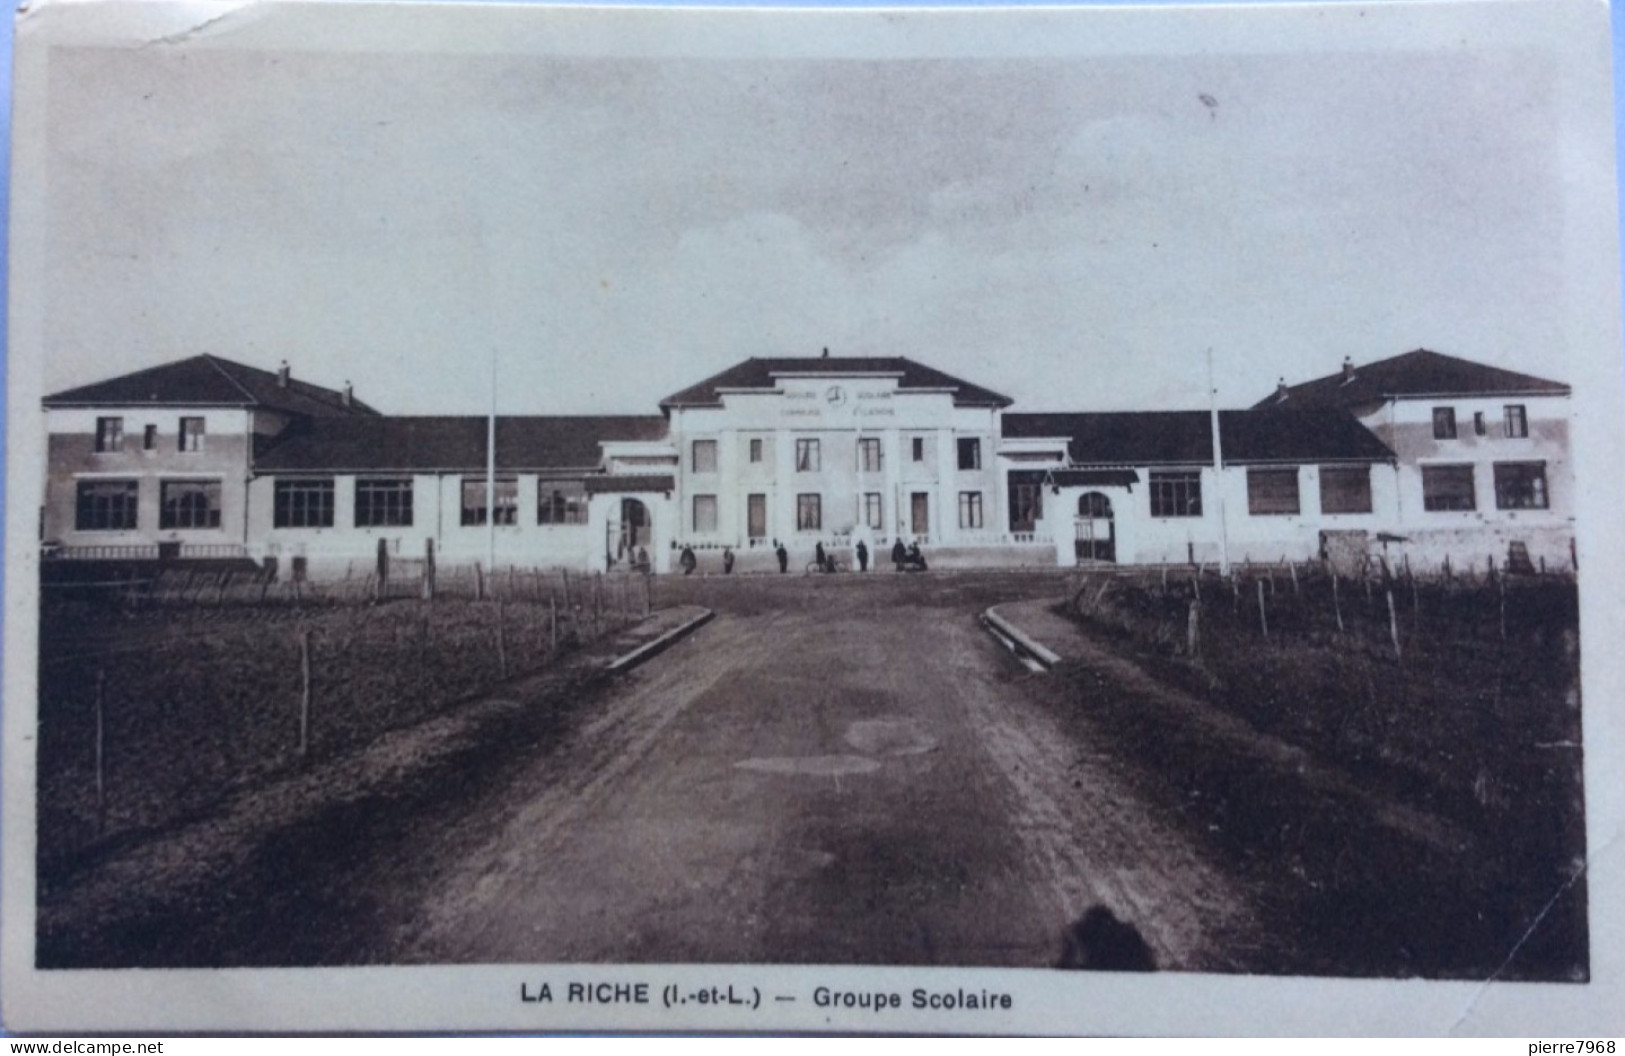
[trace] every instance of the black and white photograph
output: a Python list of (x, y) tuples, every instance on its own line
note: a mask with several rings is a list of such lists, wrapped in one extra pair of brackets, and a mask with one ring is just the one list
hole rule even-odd
[(874, 1030), (925, 1033), (1532, 1033), (1539, 1024), (1621, 1029), (1619, 916), (1622, 359), (1608, 8), (1588, 2), (1013, 10), (682, 10), (361, 4), (178, 4), (154, 0), (27, 9), (18, 17), (8, 376), (4, 943), (8, 1028)]

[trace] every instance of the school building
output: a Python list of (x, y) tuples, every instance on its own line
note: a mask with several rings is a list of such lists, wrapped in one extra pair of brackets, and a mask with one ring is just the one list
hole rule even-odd
[(936, 567), (1070, 566), (1080, 563), (1157, 564), (1360, 558), (1374, 551), (1428, 565), (1572, 561), (1573, 483), (1568, 446), (1569, 388), (1565, 385), (1420, 349), (1278, 390), (1250, 409), (1039, 413), (1012, 411), (1009, 397), (905, 357), (752, 358), (666, 398), (652, 415), (499, 417), (495, 423), (495, 476), (488, 478), (490, 420), (483, 416), (389, 416), (342, 390), (205, 354), (55, 394), (44, 399), (49, 465), (40, 523), (46, 565), (93, 561), (251, 560), (293, 575), (329, 576), (370, 567), (380, 553), (439, 561), (592, 570), (628, 569), (642, 553), (654, 571), (671, 571), (682, 547), (693, 547), (707, 570), (732, 548), (740, 571), (776, 569), (771, 550), (782, 541), (800, 570), (818, 543), (848, 558), (859, 540), (883, 563), (894, 539), (920, 542)]

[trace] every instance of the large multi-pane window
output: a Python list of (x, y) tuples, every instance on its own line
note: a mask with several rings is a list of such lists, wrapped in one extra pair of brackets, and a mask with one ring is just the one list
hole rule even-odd
[(162, 480), (160, 484), (160, 529), (220, 528), (221, 520), (222, 484), (220, 480)]
[(862, 497), (861, 523), (868, 528), (874, 530), (881, 530), (883, 526), (882, 499), (881, 493), (873, 492), (867, 492)]
[(96, 480), (78, 482), (75, 515), (75, 529), (81, 531), (102, 531), (131, 530), (138, 527), (139, 482), (135, 480)]
[(1148, 481), (1151, 515), (1155, 517), (1198, 517), (1202, 515), (1201, 471), (1192, 470), (1150, 471)]
[(200, 452), (204, 449), (205, 426), (205, 419), (201, 417), (189, 417), (180, 417), (179, 426), (179, 450), (183, 452)]
[(978, 491), (959, 493), (959, 528), (964, 529), (980, 529), (984, 526), (983, 511), (983, 494)]
[(1439, 407), (1432, 410), (1433, 434), (1435, 439), (1455, 439), (1457, 435), (1456, 419), (1454, 407)]
[(116, 417), (100, 417), (96, 418), (95, 451), (99, 453), (115, 452), (123, 449), (123, 418)]
[(717, 440), (697, 440), (692, 442), (692, 471), (696, 473), (715, 473), (717, 469)]
[(355, 486), (355, 523), (357, 527), (405, 527), (413, 525), (413, 482), (411, 478), (392, 479), (357, 479)]
[(1351, 514), (1372, 512), (1372, 499), (1369, 466), (1347, 467), (1321, 466), (1320, 471), (1321, 512), (1325, 514)]
[(280, 478), (275, 481), (274, 492), (273, 520), (275, 528), (326, 528), (334, 526), (335, 486), (332, 478)]
[(697, 533), (715, 533), (717, 529), (718, 518), (717, 499), (716, 495), (694, 495), (693, 500), (693, 530)]
[(545, 480), (539, 485), (537, 524), (567, 524), (578, 525), (587, 523), (587, 497), (580, 485), (573, 485), (568, 489), (549, 486)]
[(487, 500), (487, 483), (484, 478), (466, 477), (462, 479), (461, 496), (461, 525), (466, 526), (478, 526), (493, 523), (497, 525), (516, 525), (518, 521), (518, 510), (517, 479), (497, 477), (494, 481), (494, 497), (492, 501)]
[(881, 442), (879, 438), (860, 438), (858, 442), (858, 470), (867, 473), (880, 472), (882, 465)]
[(1428, 511), (1470, 511), (1476, 509), (1473, 466), (1469, 464), (1454, 465), (1430, 465), (1421, 467), (1424, 509)]
[(1504, 405), (1504, 421), (1505, 435), (1509, 438), (1528, 438), (1528, 427), (1526, 407), (1522, 405)]
[(1034, 530), (1037, 520), (1043, 516), (1043, 485), (1032, 483), (1019, 483), (1011, 486), (1010, 493), (1010, 527), (1012, 531), (1027, 532)]
[(981, 447), (979, 438), (961, 438), (957, 441), (958, 459), (958, 469), (963, 470), (977, 470), (981, 468)]
[(820, 441), (816, 439), (796, 439), (796, 471), (801, 472), (818, 472), (821, 467)]
[(818, 531), (822, 529), (821, 505), (821, 495), (815, 493), (811, 494), (804, 493), (797, 495), (797, 531)]
[(1249, 468), (1247, 478), (1249, 511), (1250, 515), (1284, 515), (1297, 514), (1300, 508), (1299, 493), (1299, 476), (1297, 468), (1256, 468)]
[(1511, 462), (1494, 464), (1493, 473), (1497, 509), (1546, 509), (1549, 505), (1546, 475), (1544, 462)]

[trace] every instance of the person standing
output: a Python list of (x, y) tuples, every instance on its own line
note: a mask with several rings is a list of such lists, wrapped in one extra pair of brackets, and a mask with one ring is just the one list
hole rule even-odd
[(697, 565), (697, 560), (693, 550), (690, 546), (685, 545), (681, 551), (680, 560), (680, 565), (685, 576), (691, 574), (695, 569)]
[(815, 544), (815, 562), (817, 567), (820, 572), (827, 571), (826, 555), (821, 540)]
[(895, 568), (898, 573), (902, 572), (907, 556), (907, 551), (903, 542), (899, 536), (895, 541), (891, 551), (891, 555)]
[(864, 541), (860, 539), (856, 546), (856, 556), (860, 572), (866, 572), (869, 553), (866, 545)]
[(788, 553), (783, 543), (779, 542), (776, 547), (776, 556), (781, 574), (786, 573), (788, 569)]
[(730, 547), (725, 547), (722, 558), (724, 574), (731, 574), (735, 563), (735, 557)]

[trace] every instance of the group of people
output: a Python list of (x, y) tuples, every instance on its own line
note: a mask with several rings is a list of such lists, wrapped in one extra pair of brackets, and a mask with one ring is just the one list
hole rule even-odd
[[(917, 541), (906, 545), (901, 538), (895, 540), (891, 550), (891, 558), (897, 572), (927, 570), (927, 564)], [(820, 540), (815, 545), (813, 568), (830, 574), (839, 570), (836, 558), (828, 553)], [(678, 564), (685, 576), (691, 574), (697, 569), (698, 561), (692, 546), (684, 545), (680, 553)], [(783, 541), (774, 540), (774, 550), (780, 573), (788, 573), (789, 553)], [(860, 572), (867, 572), (870, 553), (866, 543), (861, 539), (855, 544), (854, 551)], [(724, 547), (722, 554), (723, 574), (731, 574), (735, 564), (735, 555), (730, 547)], [(637, 563), (647, 571), (647, 554), (640, 549)]]

